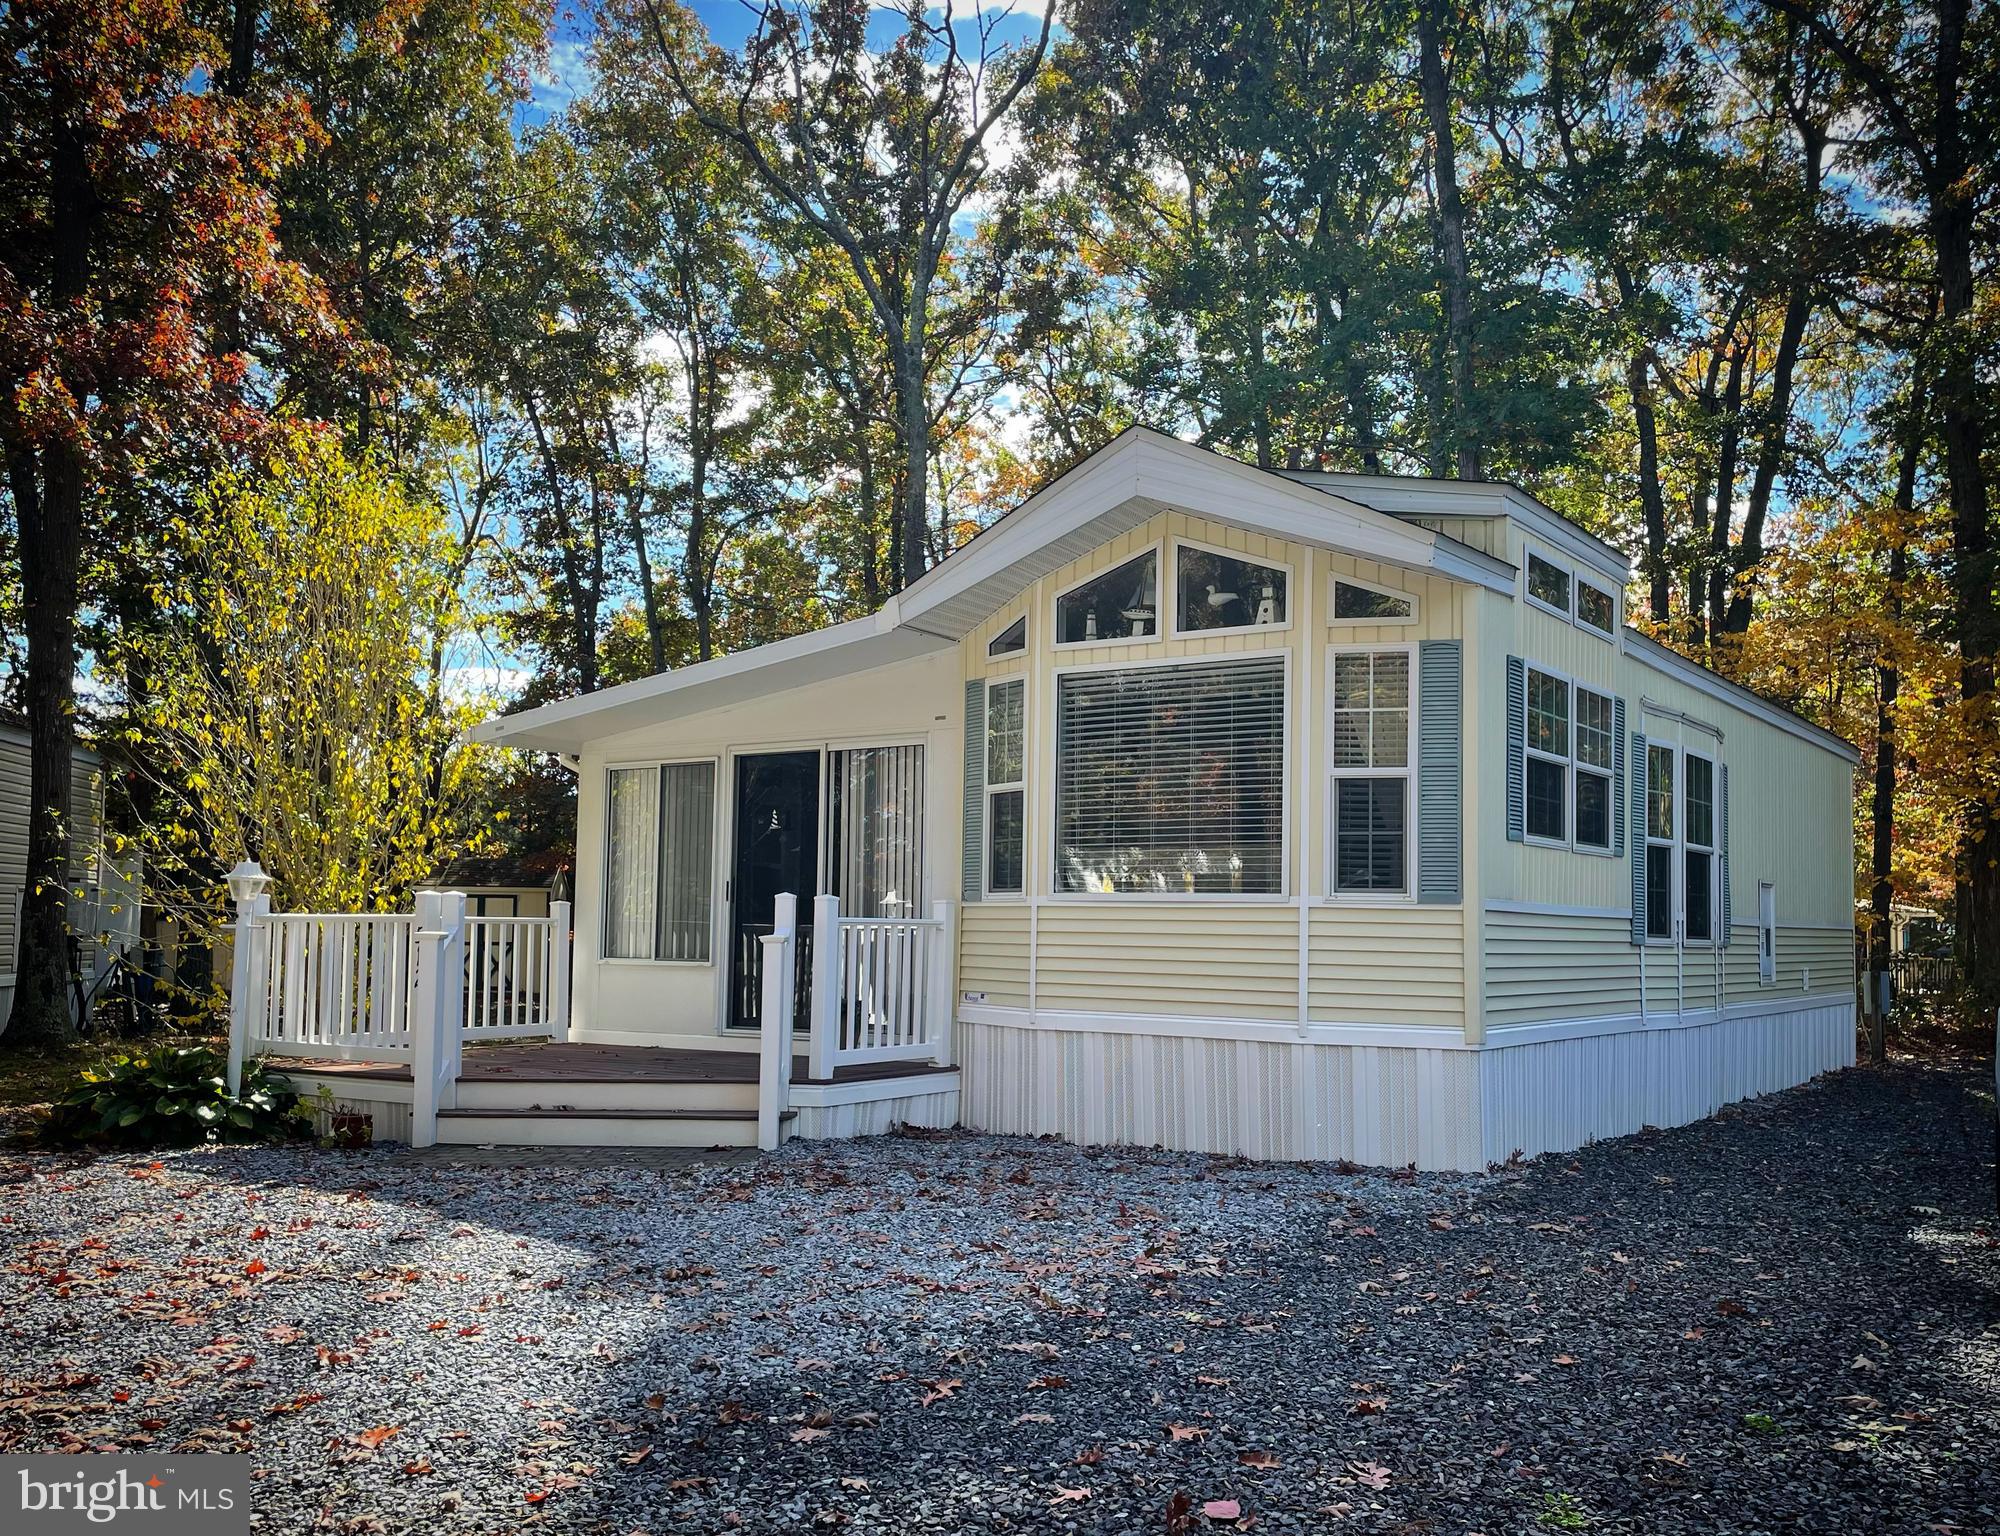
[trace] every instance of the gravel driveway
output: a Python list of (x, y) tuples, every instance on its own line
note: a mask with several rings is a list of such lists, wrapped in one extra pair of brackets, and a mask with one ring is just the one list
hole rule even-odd
[(799, 1145), (754, 1163), (688, 1169), (466, 1168), (375, 1153), (249, 1150), (79, 1160), (1, 1155), (0, 1450), (244, 1449), (260, 1470), (253, 1502), (266, 1531), (1133, 1532), (1865, 1532), (2000, 1529), (2000, 1255), (1990, 1219), (1990, 1138), (1970, 1073), (1906, 1069), (1843, 1074), (1676, 1132), (1650, 1134), (1480, 1178), (1400, 1177), (958, 1135)]

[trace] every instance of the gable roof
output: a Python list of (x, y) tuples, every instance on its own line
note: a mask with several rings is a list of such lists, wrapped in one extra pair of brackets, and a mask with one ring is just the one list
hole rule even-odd
[(1304, 484), (1136, 426), (1058, 476), (869, 616), (796, 637), (487, 721), (472, 729), (472, 740), (573, 753), (586, 741), (949, 648), (1034, 581), (1165, 511), (1189, 511), (1288, 540), (1346, 552), (1410, 571), (1429, 572), (1511, 593), (1516, 570), (1510, 565), (1434, 530), (1420, 527), (1323, 487)]

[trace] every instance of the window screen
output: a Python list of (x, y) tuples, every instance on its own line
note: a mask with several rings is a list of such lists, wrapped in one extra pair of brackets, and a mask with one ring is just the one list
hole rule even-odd
[(1285, 764), (1285, 683), (1282, 657), (1257, 657), (1165, 667), (1076, 672), (1058, 678), (1057, 696), (1055, 885), (1059, 892), (1206, 894), (1280, 894), (1283, 886), (1283, 795)]

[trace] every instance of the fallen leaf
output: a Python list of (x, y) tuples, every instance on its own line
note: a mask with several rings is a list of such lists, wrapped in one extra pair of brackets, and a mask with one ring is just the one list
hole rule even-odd
[(1207, 1428), (1176, 1423), (1171, 1423), (1166, 1426), (1171, 1441), (1198, 1441), (1207, 1437), (1210, 1432)]
[(1058, 1486), (1056, 1493), (1048, 1502), (1052, 1505), (1083, 1502), (1091, 1497), (1091, 1490), (1084, 1488), (1069, 1488)]
[(1275, 1470), (1283, 1464), (1272, 1452), (1261, 1450), (1240, 1451), (1237, 1457), (1239, 1464), (1259, 1470)]
[(1349, 1470), (1361, 1485), (1377, 1490), (1386, 1489), (1392, 1476), (1388, 1467), (1372, 1462), (1349, 1462)]
[(1202, 1512), (1209, 1520), (1221, 1522), (1235, 1522), (1241, 1517), (1241, 1510), (1239, 1502), (1235, 1500), (1211, 1500), (1202, 1504)]
[(357, 1443), (369, 1449), (377, 1448), (401, 1432), (399, 1426), (381, 1425), (362, 1431), (355, 1436)]

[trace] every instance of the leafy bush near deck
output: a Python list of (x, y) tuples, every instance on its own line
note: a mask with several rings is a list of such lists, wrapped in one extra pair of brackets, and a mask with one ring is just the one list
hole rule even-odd
[(180, 1146), (220, 1140), (274, 1140), (300, 1134), (305, 1124), (293, 1113), (297, 1095), (270, 1078), (260, 1062), (245, 1063), (240, 1096), (232, 1101), (227, 1092), (225, 1056), (213, 1049), (184, 1047), (113, 1058), (108, 1065), (84, 1071), (81, 1084), (53, 1106), (44, 1127), (45, 1138), (62, 1143), (101, 1142), (132, 1146)]

